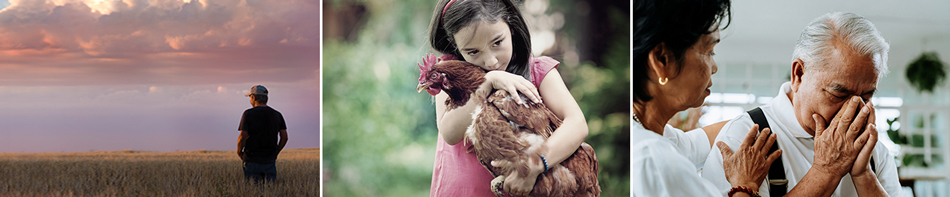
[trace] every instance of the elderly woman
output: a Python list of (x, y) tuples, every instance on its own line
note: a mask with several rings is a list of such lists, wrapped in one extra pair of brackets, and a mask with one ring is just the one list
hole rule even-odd
[[(709, 152), (703, 152), (701, 146), (709, 146), (708, 138), (701, 132), (684, 132), (665, 124), (676, 113), (691, 107), (699, 107), (710, 93), (711, 75), (716, 73), (717, 67), (712, 57), (714, 47), (719, 41), (719, 23), (729, 15), (730, 0), (634, 0), (634, 62), (632, 68), (633, 119), (635, 123), (632, 130), (632, 182), (633, 196), (705, 196), (722, 195), (712, 184), (699, 176), (691, 158), (705, 157)], [(717, 144), (725, 158), (724, 166), (728, 181), (733, 187), (728, 196), (758, 196), (756, 192), (768, 172), (769, 165), (781, 154), (780, 150), (770, 154), (768, 150), (775, 141), (775, 135), (765, 128), (759, 135), (757, 127), (753, 127), (746, 136), (743, 143), (736, 152), (721, 142)]]

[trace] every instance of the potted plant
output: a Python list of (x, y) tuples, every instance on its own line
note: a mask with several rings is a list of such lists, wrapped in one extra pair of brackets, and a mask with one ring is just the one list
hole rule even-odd
[(942, 84), (946, 78), (946, 71), (944, 65), (940, 60), (936, 52), (925, 52), (908, 65), (905, 75), (908, 81), (919, 92), (926, 92), (933, 93), (934, 88), (939, 84)]

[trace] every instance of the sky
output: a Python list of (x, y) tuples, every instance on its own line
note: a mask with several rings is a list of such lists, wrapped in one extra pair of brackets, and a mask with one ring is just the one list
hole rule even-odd
[(319, 147), (319, 1), (186, 0), (0, 0), (0, 152), (69, 152), (131, 150), (151, 151), (222, 150), (235, 150), (241, 113), (252, 106), (245, 95), (253, 85), (262, 84), (269, 89), (269, 105), (282, 113), (287, 123), (289, 140), (286, 148)]

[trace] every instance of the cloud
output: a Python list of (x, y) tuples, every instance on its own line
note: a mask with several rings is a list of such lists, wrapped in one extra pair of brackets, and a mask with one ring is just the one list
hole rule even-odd
[(95, 0), (10, 0), (8, 6), (0, 10), (0, 85), (54, 85), (139, 84), (238, 83), (250, 80), (283, 81), (299, 81), (319, 67), (319, 1), (296, 1), (222, 0), (218, 1), (140, 0), (101, 1)]
[(233, 149), (237, 134), (236, 129), (242, 110), (251, 107), (245, 93), (253, 84), (265, 84), (272, 93), (269, 103), (284, 114), (292, 139), (288, 147), (319, 147), (318, 89), (319, 85), (319, 0), (283, 0), (279, 1), (243, 0), (0, 0), (0, 96), (5, 100), (0, 106), (0, 130), (9, 132), (0, 132), (0, 151), (56, 151), (119, 150), (126, 149), (167, 151), (204, 149), (223, 150)]

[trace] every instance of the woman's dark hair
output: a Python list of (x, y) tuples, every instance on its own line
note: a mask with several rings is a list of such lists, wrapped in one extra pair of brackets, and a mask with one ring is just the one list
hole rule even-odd
[(252, 95), (249, 95), (254, 97), (256, 102), (262, 104), (267, 104), (268, 100), (268, 96), (266, 95), (250, 94)]
[[(647, 92), (646, 87), (649, 82), (648, 55), (655, 47), (662, 43), (671, 51), (675, 61), (680, 62), (686, 50), (696, 43), (702, 35), (712, 33), (711, 29), (714, 25), (721, 24), (726, 17), (730, 18), (726, 25), (721, 28), (725, 29), (731, 23), (730, 0), (634, 0), (633, 39), (633, 64), (631, 69), (632, 75), (631, 81), (632, 85), (633, 102), (640, 103), (652, 100), (652, 96)], [(683, 68), (681, 64), (678, 70)]]
[(484, 21), (492, 23), (502, 20), (507, 24), (511, 31), (511, 38), (513, 49), (512, 57), (506, 70), (508, 72), (520, 75), (530, 80), (530, 76), (528, 60), (531, 55), (531, 46), (528, 28), (520, 12), (515, 4), (512, 0), (456, 0), (445, 10), (446, 4), (452, 0), (440, 0), (433, 13), (429, 28), (428, 37), (430, 46), (435, 50), (445, 54), (450, 54), (464, 61), (464, 57), (462, 56), (455, 43), (453, 36), (456, 32), (464, 27), (479, 21)]

